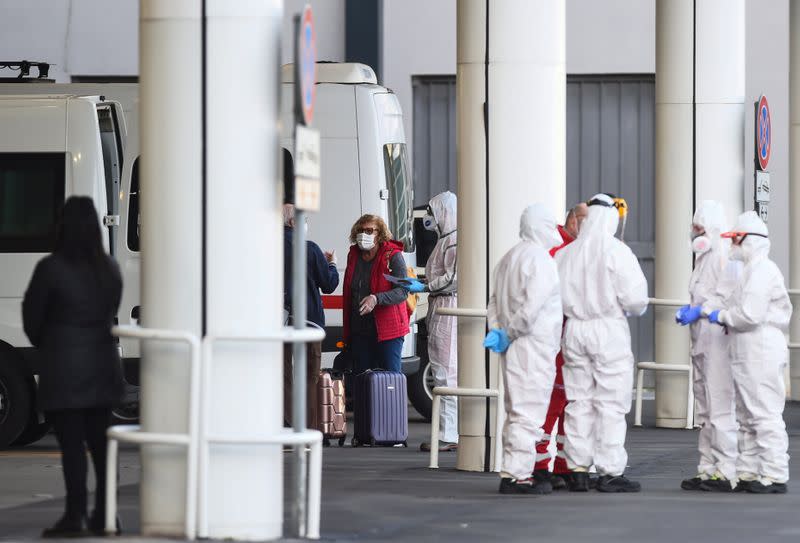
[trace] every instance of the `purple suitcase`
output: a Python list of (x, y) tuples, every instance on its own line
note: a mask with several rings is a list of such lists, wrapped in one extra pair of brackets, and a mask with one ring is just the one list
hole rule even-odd
[(370, 445), (393, 446), (399, 444), (407, 446), (408, 430), (407, 386), (405, 374), (396, 372), (370, 370), (356, 376), (355, 380), (354, 401), (354, 436), (351, 442), (353, 446)]

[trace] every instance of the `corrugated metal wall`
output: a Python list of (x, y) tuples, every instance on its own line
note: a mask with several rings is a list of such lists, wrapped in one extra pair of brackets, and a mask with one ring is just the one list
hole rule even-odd
[[(649, 282), (652, 296), (654, 279), (654, 116), (655, 82), (653, 75), (609, 75), (587, 76), (568, 76), (567, 89), (567, 205), (584, 200), (599, 192), (611, 192), (626, 198), (630, 208), (625, 239), (639, 259)], [(455, 76), (423, 76), (413, 78), (414, 100), (414, 159), (415, 205), (425, 205), (431, 196), (445, 190), (456, 191), (455, 119), (456, 115)], [(644, 318), (630, 320), (634, 353), (638, 361), (653, 360), (653, 315), (651, 309)]]

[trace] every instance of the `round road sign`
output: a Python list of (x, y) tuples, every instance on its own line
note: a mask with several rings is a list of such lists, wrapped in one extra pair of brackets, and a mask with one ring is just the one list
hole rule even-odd
[(306, 126), (312, 123), (316, 93), (316, 62), (317, 58), (316, 41), (311, 7), (307, 4), (303, 11), (300, 25), (299, 40), (299, 56), (297, 60), (300, 64), (300, 92), (303, 116)]
[(766, 97), (762, 95), (758, 103), (757, 109), (756, 126), (756, 135), (757, 139), (756, 144), (759, 169), (766, 171), (771, 153), (771, 122), (769, 106)]

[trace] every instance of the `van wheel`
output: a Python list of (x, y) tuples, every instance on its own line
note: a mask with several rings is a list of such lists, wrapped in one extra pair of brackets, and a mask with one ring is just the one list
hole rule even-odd
[(29, 416), (32, 411), (31, 404), (32, 400), (29, 388), (25, 378), (8, 360), (0, 359), (0, 449), (7, 448), (21, 435), (27, 424)]
[(432, 411), (432, 397), (433, 379), (430, 362), (423, 358), (424, 363), (417, 372), (409, 377), (408, 384), (408, 393), (409, 399), (412, 405), (423, 417), (426, 421), (430, 422)]
[(25, 446), (36, 442), (45, 436), (52, 426), (47, 422), (39, 422), (38, 413), (34, 412), (28, 419), (28, 423), (23, 431), (16, 439), (13, 443), (14, 446)]

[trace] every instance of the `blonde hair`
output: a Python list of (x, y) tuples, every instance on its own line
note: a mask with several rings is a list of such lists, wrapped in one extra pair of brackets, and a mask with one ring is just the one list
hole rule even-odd
[(376, 224), (377, 230), (375, 243), (378, 245), (394, 238), (385, 222), (380, 216), (369, 214), (364, 214), (355, 222), (351, 229), (349, 238), (350, 244), (355, 244), (357, 238), (358, 230), (365, 224), (373, 222)]

